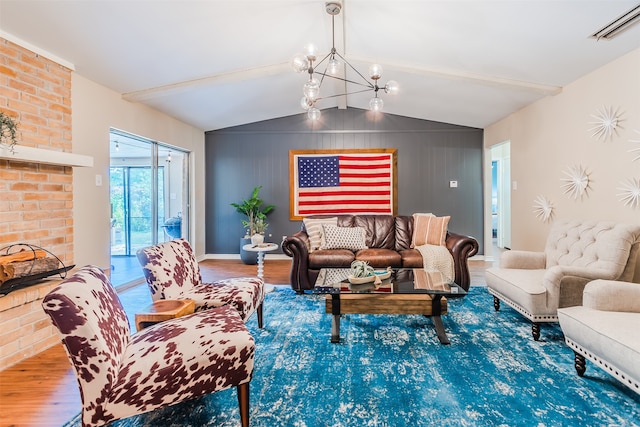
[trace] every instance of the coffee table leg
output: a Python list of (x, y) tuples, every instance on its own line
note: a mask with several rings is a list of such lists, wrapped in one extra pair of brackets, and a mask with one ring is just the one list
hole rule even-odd
[(432, 320), (434, 324), (438, 338), (441, 343), (441, 344), (446, 345), (450, 344), (450, 342), (446, 334), (442, 320), (440, 316), (439, 315), (437, 316), (432, 316)]
[(331, 343), (339, 343), (340, 341), (340, 316), (339, 314), (335, 314), (333, 315), (332, 316), (332, 324), (331, 339)]
[(331, 343), (340, 343), (340, 320), (341, 312), (340, 297), (339, 293), (334, 293), (329, 297), (331, 297), (332, 307), (332, 320)]
[(441, 344), (446, 345), (451, 344), (446, 334), (443, 323), (441, 317), (442, 308), (441, 307), (441, 295), (434, 295), (432, 298), (432, 320), (434, 324), (438, 338)]

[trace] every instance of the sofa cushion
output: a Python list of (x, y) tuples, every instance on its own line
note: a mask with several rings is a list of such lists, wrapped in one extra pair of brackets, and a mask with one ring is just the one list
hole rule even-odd
[(399, 252), (406, 250), (411, 248), (411, 244), (413, 235), (413, 216), (395, 216), (395, 250)]
[(423, 259), (419, 251), (415, 249), (406, 249), (399, 252), (402, 262), (402, 267), (407, 268), (422, 268), (424, 264)]
[(398, 252), (388, 249), (369, 248), (357, 252), (355, 258), (358, 260), (366, 261), (370, 265), (375, 268), (398, 267), (402, 267), (402, 262), (400, 254)]
[(337, 224), (337, 217), (332, 217), (328, 218), (304, 218), (303, 223), (309, 238), (310, 245), (309, 250), (310, 253), (314, 251), (319, 249), (324, 243), (324, 235), (323, 224), (333, 225), (336, 226)]
[(444, 246), (446, 237), (448, 223), (450, 219), (450, 216), (438, 217), (428, 214), (414, 214), (414, 223), (412, 243), (411, 248), (426, 244)]
[(360, 215), (354, 217), (354, 225), (365, 229), (365, 244), (370, 248), (378, 248), (394, 250), (395, 248), (395, 221), (393, 216), (385, 215)]
[(334, 249), (348, 249), (354, 251), (365, 249), (367, 249), (365, 242), (365, 230), (361, 227), (339, 227), (327, 224), (323, 224), (324, 234), (324, 244), (319, 247), (323, 250)]
[(309, 268), (312, 269), (330, 268), (343, 267), (350, 268), (351, 263), (355, 260), (355, 255), (353, 251), (342, 249), (334, 249), (332, 250), (318, 250), (309, 254)]

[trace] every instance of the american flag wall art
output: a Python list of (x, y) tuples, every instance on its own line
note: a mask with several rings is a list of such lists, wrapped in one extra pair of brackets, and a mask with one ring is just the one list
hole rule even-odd
[(396, 149), (378, 149), (376, 150), (327, 150), (290, 151), (291, 181), (291, 219), (297, 219), (311, 215), (356, 214), (395, 214), (396, 186)]

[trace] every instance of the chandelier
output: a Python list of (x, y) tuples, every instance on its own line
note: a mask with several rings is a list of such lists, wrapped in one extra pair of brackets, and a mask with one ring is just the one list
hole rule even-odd
[[(332, 46), (331, 51), (318, 61), (317, 49), (311, 42), (304, 47), (304, 54), (297, 54), (292, 61), (292, 66), (297, 73), (308, 72), (308, 78), (303, 87), (303, 96), (300, 102), (301, 107), (307, 111), (308, 116), (312, 121), (320, 118), (321, 113), (316, 104), (320, 100), (370, 91), (374, 92), (369, 104), (370, 110), (376, 112), (382, 110), (384, 103), (382, 99), (378, 97), (379, 90), (383, 89), (385, 93), (394, 94), (398, 93), (398, 82), (391, 80), (381, 87), (378, 84), (383, 72), (382, 66), (378, 64), (372, 64), (368, 70), (370, 81), (366, 78), (341, 55), (337, 51), (335, 47), (335, 16), (339, 14), (342, 8), (341, 2), (325, 2), (327, 14), (331, 15), (332, 23)], [(345, 82), (345, 93), (321, 96), (321, 87), (326, 78)], [(357, 81), (345, 79), (343, 63), (355, 72), (361, 78)], [(348, 84), (358, 86), (352, 90), (347, 89)], [(324, 70), (320, 71), (322, 65), (324, 65)]]

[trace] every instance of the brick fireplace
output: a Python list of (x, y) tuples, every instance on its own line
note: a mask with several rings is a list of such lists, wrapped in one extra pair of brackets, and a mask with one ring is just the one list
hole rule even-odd
[[(73, 265), (73, 168), (69, 166), (0, 159), (0, 248), (17, 243), (27, 243), (43, 247), (59, 257), (65, 265)], [(0, 110), (18, 120), (18, 146), (31, 147), (58, 152), (72, 152), (71, 105), (71, 69), (0, 37)], [(59, 338), (40, 306), (40, 301), (57, 282), (50, 280), (25, 289), (14, 291), (0, 299), (0, 371), (59, 342)]]

